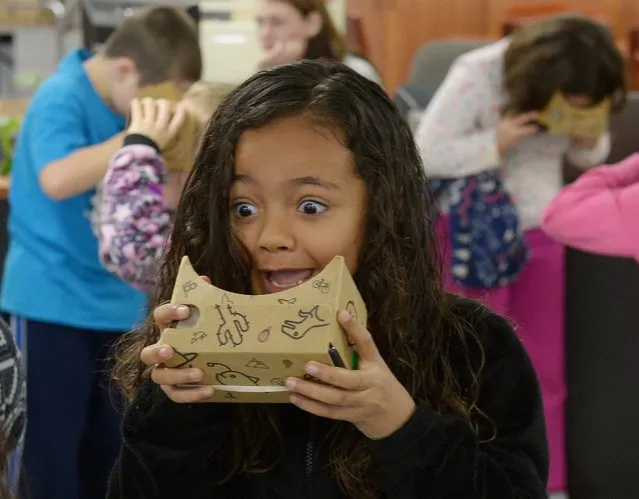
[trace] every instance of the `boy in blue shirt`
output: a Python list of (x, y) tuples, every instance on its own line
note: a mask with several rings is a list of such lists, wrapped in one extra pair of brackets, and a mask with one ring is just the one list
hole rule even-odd
[(15, 150), (10, 193), (9, 244), (0, 296), (0, 308), (11, 315), (15, 335), (20, 338), (27, 364), (28, 406), (24, 464), (28, 481), (28, 497), (35, 499), (104, 499), (107, 479), (120, 447), (119, 418), (106, 389), (110, 369), (104, 360), (116, 335), (132, 328), (145, 314), (146, 298), (103, 268), (98, 260), (98, 244), (90, 223), (95, 186), (104, 178), (110, 157), (122, 147), (123, 132), (130, 102), (146, 86), (170, 80), (185, 88), (201, 77), (202, 62), (196, 27), (184, 12), (168, 7), (156, 7), (128, 16), (97, 55), (81, 49), (70, 53), (60, 63), (54, 74), (38, 89), (25, 116)]

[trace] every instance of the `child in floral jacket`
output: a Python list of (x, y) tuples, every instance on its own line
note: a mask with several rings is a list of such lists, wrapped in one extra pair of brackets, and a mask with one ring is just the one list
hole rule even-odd
[[(197, 83), (188, 90), (183, 99), (177, 106), (168, 101), (151, 99), (136, 100), (132, 103), (130, 124), (122, 147), (112, 159), (102, 186), (97, 221), (100, 257), (106, 268), (136, 288), (151, 293), (155, 287), (157, 269), (172, 226), (173, 216), (193, 158), (194, 146), (189, 157), (178, 158), (184, 162), (181, 168), (167, 168), (167, 162), (162, 153), (181, 131), (188, 116), (195, 117), (198, 133), (210, 118), (222, 98), (232, 89), (229, 85)], [(192, 140), (196, 145), (199, 133)]]

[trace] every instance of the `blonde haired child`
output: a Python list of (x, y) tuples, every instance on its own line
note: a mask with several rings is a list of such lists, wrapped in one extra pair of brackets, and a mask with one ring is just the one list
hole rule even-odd
[[(136, 288), (148, 292), (154, 289), (156, 269), (172, 226), (174, 211), (190, 169), (199, 135), (222, 99), (233, 87), (229, 85), (197, 82), (188, 89), (178, 106), (166, 100), (143, 99), (133, 101), (131, 120), (123, 146), (113, 157), (103, 184), (99, 215), (98, 230), (100, 258), (107, 269)], [(190, 153), (180, 158), (181, 164), (171, 164), (166, 157), (170, 152), (167, 148), (183, 128), (188, 115), (194, 117), (197, 124), (195, 136), (191, 137), (193, 146)]]

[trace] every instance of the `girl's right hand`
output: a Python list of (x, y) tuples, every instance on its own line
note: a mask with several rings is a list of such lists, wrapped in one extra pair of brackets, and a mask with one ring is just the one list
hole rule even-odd
[(538, 118), (539, 112), (529, 112), (517, 115), (509, 114), (502, 117), (497, 127), (496, 134), (497, 145), (500, 153), (502, 153), (523, 139), (539, 132), (539, 127), (535, 122)]
[(177, 103), (164, 99), (155, 99), (147, 97), (141, 100), (136, 98), (131, 102), (130, 117), (130, 123), (126, 133), (131, 134), (141, 134), (153, 140), (161, 150), (176, 136), (185, 120), (185, 110), (183, 106)]
[[(176, 385), (185, 385), (199, 382), (202, 378), (202, 370), (194, 368), (182, 368), (178, 369), (165, 367), (164, 363), (172, 358), (175, 353), (173, 349), (167, 345), (157, 343), (146, 347), (140, 353), (140, 360), (146, 365), (153, 368), (151, 378), (153, 382), (157, 383), (169, 398), (175, 403), (194, 403), (211, 396), (213, 392), (213, 388), (209, 386), (195, 386), (190, 389)], [(183, 320), (189, 317), (190, 311), (188, 307), (181, 305), (164, 304), (156, 308), (153, 315), (157, 326), (161, 332), (172, 325), (174, 321)]]

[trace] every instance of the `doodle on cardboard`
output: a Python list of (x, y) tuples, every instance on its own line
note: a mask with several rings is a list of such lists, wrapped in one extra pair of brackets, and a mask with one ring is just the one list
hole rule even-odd
[(285, 386), (285, 380), (284, 380), (281, 378), (274, 378), (271, 380), (271, 384), (277, 386)]
[(293, 365), (293, 362), (291, 360), (285, 359), (283, 360), (282, 360), (284, 367), (288, 369)]
[(257, 338), (259, 342), (264, 343), (268, 341), (270, 337), (271, 330), (271, 326), (269, 326), (263, 330), (259, 332)]
[(224, 398), (229, 399), (237, 399), (237, 395), (232, 392), (227, 392), (224, 396)]
[(270, 368), (266, 363), (255, 358), (252, 358), (246, 365), (246, 367), (256, 369), (270, 369)]
[(239, 385), (250, 386), (251, 384), (255, 385), (259, 385), (260, 378), (254, 376), (250, 376), (238, 371), (234, 371), (224, 364), (218, 363), (208, 362), (207, 366), (214, 369), (216, 372), (216, 379), (219, 384), (224, 385)]
[(191, 344), (193, 344), (204, 339), (208, 336), (204, 331), (200, 330), (199, 330), (192, 333), (192, 337), (190, 341)]
[(186, 298), (190, 294), (188, 293), (194, 290), (198, 287), (197, 283), (191, 280), (188, 280), (190, 281), (186, 281), (182, 286), (182, 289)]
[(307, 333), (313, 329), (324, 327), (330, 325), (325, 320), (319, 316), (319, 305), (317, 305), (308, 311), (299, 310), (298, 313), (299, 320), (293, 320), (289, 319), (284, 321), (281, 327), (281, 332), (293, 339), (298, 340), (303, 338)]
[(357, 310), (353, 301), (349, 300), (346, 305), (345, 309), (351, 316), (357, 322), (359, 322), (359, 318), (358, 315)]
[(294, 297), (286, 299), (287, 298), (279, 298), (278, 301), (279, 304), (295, 304), (297, 300), (298, 299)]
[(234, 347), (243, 343), (243, 335), (248, 332), (250, 325), (246, 315), (236, 311), (231, 303), (223, 306), (217, 304), (215, 307), (219, 315), (220, 321), (218, 328), (217, 335), (219, 346), (224, 346), (230, 343)]
[(328, 282), (324, 279), (318, 279), (314, 281), (313, 280), (312, 286), (317, 289), (323, 294), (327, 294), (330, 290), (330, 286)]
[(198, 353), (180, 353), (177, 349), (173, 348), (174, 352), (180, 359), (180, 363), (172, 367), (177, 368), (181, 368), (187, 365), (192, 368), (192, 362), (198, 357)]

